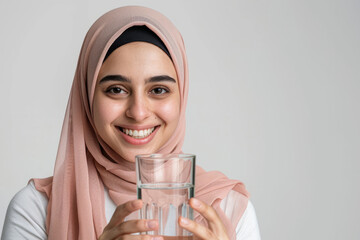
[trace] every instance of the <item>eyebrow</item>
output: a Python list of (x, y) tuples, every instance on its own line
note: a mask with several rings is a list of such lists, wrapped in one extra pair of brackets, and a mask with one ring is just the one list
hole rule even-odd
[(173, 78), (167, 75), (158, 75), (160, 76), (155, 76), (150, 78), (146, 80), (146, 83), (151, 82), (159, 82), (168, 81), (176, 83), (176, 80)]
[(102, 78), (99, 82), (100, 83), (106, 82), (109, 81), (114, 81), (127, 82), (131, 82), (131, 80), (121, 75), (106, 75), (106, 76)]
[[(131, 81), (130, 79), (124, 76), (120, 75), (107, 75), (98, 82), (101, 83), (109, 81), (117, 81), (130, 83)], [(158, 75), (160, 76), (156, 76), (148, 78), (145, 82), (145, 83), (149, 83), (158, 82), (168, 81), (176, 83), (176, 80), (173, 78), (167, 75)]]

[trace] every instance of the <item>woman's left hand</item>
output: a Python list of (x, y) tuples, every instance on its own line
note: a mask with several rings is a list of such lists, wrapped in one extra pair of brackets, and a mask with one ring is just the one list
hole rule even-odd
[(230, 240), (226, 232), (226, 229), (220, 218), (216, 212), (212, 207), (197, 199), (193, 198), (188, 202), (192, 208), (197, 211), (207, 220), (209, 228), (199, 224), (189, 219), (181, 217), (179, 219), (179, 225), (183, 228), (193, 233), (198, 239), (211, 240)]

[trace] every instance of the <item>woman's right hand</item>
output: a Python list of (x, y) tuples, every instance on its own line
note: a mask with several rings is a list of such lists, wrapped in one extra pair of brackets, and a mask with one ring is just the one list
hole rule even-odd
[(130, 235), (133, 233), (137, 233), (156, 230), (158, 229), (158, 224), (157, 220), (134, 220), (124, 221), (125, 217), (131, 213), (141, 208), (143, 204), (141, 200), (133, 200), (118, 206), (115, 211), (110, 221), (106, 226), (103, 231), (99, 239), (100, 240), (136, 240), (134, 239), (143, 240), (162, 240), (162, 237), (145, 235)]

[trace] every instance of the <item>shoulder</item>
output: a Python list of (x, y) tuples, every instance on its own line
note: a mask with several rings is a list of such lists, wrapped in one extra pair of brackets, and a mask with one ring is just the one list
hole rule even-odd
[[(249, 240), (260, 240), (260, 233), (256, 214), (254, 206), (250, 200), (249, 200), (247, 204), (246, 208), (242, 216), (237, 225), (236, 230), (236, 239)], [(240, 203), (243, 202), (243, 196), (242, 194), (232, 190), (229, 193), (226, 198), (223, 199), (221, 203), (221, 207), (228, 218), (232, 220), (234, 212), (239, 211), (240, 207)]]
[(256, 240), (260, 240), (260, 233), (256, 214), (255, 209), (251, 201), (249, 201), (246, 209), (238, 224), (236, 229), (236, 233), (237, 239)]
[(22, 205), (27, 204), (34, 204), (43, 206), (43, 205), (47, 206), (48, 200), (45, 194), (40, 192), (36, 189), (33, 181), (30, 181), (27, 185), (16, 194), (15, 195), (11, 201), (9, 206), (14, 205), (16, 206), (20, 204)]
[(46, 219), (46, 211), (48, 200), (46, 195), (36, 190), (33, 182), (31, 181), (30, 183), (16, 194), (10, 202), (7, 211), (2, 234), (2, 239), (47, 239), (45, 227)]

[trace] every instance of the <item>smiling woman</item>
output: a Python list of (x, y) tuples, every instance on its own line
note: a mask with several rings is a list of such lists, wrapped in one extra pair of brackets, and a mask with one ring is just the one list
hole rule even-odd
[[(14, 197), (9, 206), (4, 226), (2, 239), (99, 239), (103, 240), (120, 239), (150, 239), (148, 235), (137, 235), (142, 232), (155, 230), (159, 227), (157, 220), (141, 220), (132, 214), (142, 207), (142, 200), (136, 200), (135, 156), (139, 154), (166, 153), (181, 153), (185, 133), (185, 112), (188, 89), (188, 71), (184, 43), (180, 34), (170, 21), (161, 14), (151, 9), (140, 7), (122, 7), (106, 13), (93, 24), (85, 38), (80, 55), (66, 113), (53, 176), (45, 179), (34, 179)], [(195, 197), (188, 202), (197, 213), (194, 221), (182, 217), (178, 219), (181, 227), (191, 232), (199, 239), (211, 240), (216, 239), (260, 239), (255, 212), (248, 199), (249, 195), (242, 183), (236, 180), (231, 180), (219, 172), (206, 172), (197, 165), (196, 172)], [(164, 239), (161, 235), (151, 239)]]
[(132, 42), (120, 47), (112, 53), (105, 61), (101, 67), (98, 77), (94, 96), (93, 107), (93, 115), (95, 127), (100, 137), (113, 149), (121, 156), (128, 161), (134, 162), (136, 155), (144, 153), (153, 153), (166, 143), (174, 132), (179, 120), (180, 114), (180, 96), (175, 68), (171, 60), (165, 52), (158, 47), (152, 44), (144, 42)]

